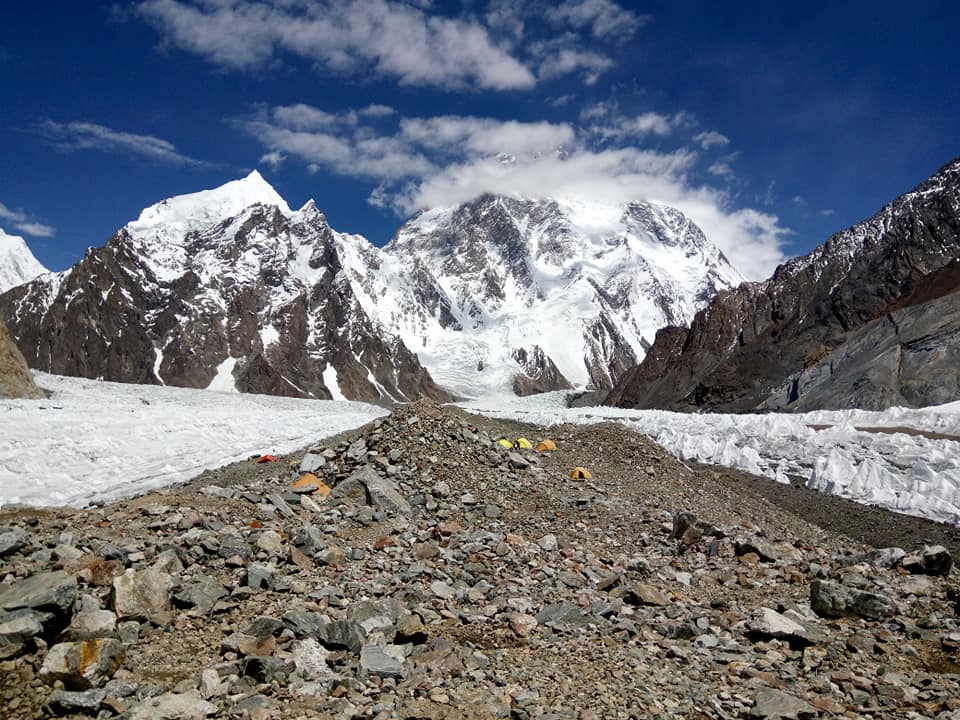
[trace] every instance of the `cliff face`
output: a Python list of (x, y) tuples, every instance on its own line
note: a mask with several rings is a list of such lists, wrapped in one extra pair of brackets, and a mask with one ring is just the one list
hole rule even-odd
[(691, 410), (745, 411), (762, 406), (793, 375), (816, 365), (848, 340), (852, 332), (898, 308), (907, 297), (915, 296), (960, 257), (960, 160), (955, 160), (911, 192), (902, 196), (868, 220), (834, 236), (810, 254), (781, 265), (770, 279), (721, 292), (687, 327), (661, 329), (643, 362), (625, 375), (608, 397), (606, 403), (627, 407)]
[(0, 321), (0, 398), (13, 399), (30, 399), (42, 397), (43, 393), (35, 384), (23, 356), (20, 352), (10, 336), (5, 325)]

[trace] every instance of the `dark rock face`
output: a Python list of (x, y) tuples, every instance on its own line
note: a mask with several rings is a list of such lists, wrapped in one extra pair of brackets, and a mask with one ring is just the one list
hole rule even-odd
[(572, 387), (568, 380), (562, 375), (553, 362), (543, 351), (540, 347), (535, 345), (529, 353), (524, 347), (513, 350), (513, 357), (523, 371), (514, 376), (513, 383), (513, 390), (517, 395), (522, 396), (562, 389), (568, 389)]
[(42, 397), (42, 393), (35, 384), (24, 359), (22, 355), (10, 336), (5, 325), (0, 321), (0, 398), (37, 398)]
[[(672, 327), (661, 330), (643, 362), (630, 371), (608, 396), (607, 404), (629, 407), (689, 410), (747, 411), (762, 405), (772, 394), (783, 399), (783, 387), (790, 377), (815, 367), (851, 338), (858, 329), (902, 306), (903, 302), (936, 286), (931, 277), (943, 283), (940, 293), (951, 284), (942, 277), (960, 255), (960, 160), (955, 160), (915, 189), (891, 203), (870, 219), (834, 236), (812, 253), (780, 266), (769, 280), (722, 292), (695, 317), (689, 329)], [(924, 351), (930, 337), (920, 328), (906, 342), (918, 341), (916, 359), (940, 353), (948, 363), (954, 351), (936, 344)], [(881, 406), (914, 382), (898, 370), (896, 390), (870, 390), (865, 397)], [(940, 382), (933, 395), (945, 398), (950, 391)], [(848, 402), (859, 405), (859, 396), (853, 391)], [(851, 348), (850, 356), (861, 351)]]
[(960, 397), (960, 293), (926, 303), (901, 309), (869, 323), (851, 334), (845, 343), (815, 365), (793, 374), (763, 402), (764, 408), (797, 410), (858, 408), (878, 410), (893, 406), (921, 407), (946, 403)]
[(166, 244), (121, 230), (101, 248), (90, 249), (80, 263), (64, 274), (43, 276), (0, 296), (0, 317), (7, 320), (30, 366), (47, 372), (125, 382), (222, 389), (300, 397), (403, 401), (419, 398), (449, 399), (400, 339), (387, 332), (366, 314), (344, 272), (345, 241), (331, 230), (323, 214), (311, 204), (298, 213), (283, 213), (273, 205), (253, 204), (234, 217), (219, 218)]

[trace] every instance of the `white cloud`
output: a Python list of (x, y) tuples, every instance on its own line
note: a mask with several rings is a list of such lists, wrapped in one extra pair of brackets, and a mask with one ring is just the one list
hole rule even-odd
[(567, 24), (575, 28), (589, 28), (595, 38), (607, 38), (628, 39), (640, 28), (652, 21), (651, 15), (639, 15), (623, 8), (609, 0), (566, 0), (555, 7), (546, 11), (546, 18), (557, 24)]
[(396, 114), (397, 112), (394, 108), (381, 104), (371, 104), (357, 111), (357, 114), (362, 117), (369, 117), (373, 118), (382, 117), (388, 117)]
[(404, 3), (387, 0), (305, 2), (299, 0), (142, 0), (136, 7), (137, 14), (159, 30), (167, 42), (204, 57), (219, 66), (243, 71), (265, 68), (286, 54), (302, 58), (329, 72), (340, 74), (371, 72), (395, 78), (403, 84), (453, 88), (474, 87), (499, 90), (531, 88), (536, 82), (532, 71), (492, 38), (486, 27), (473, 20), (431, 14)]
[(707, 150), (713, 147), (723, 147), (729, 144), (730, 140), (724, 135), (716, 131), (705, 131), (694, 136), (694, 141), (698, 143), (702, 149)]
[[(735, 206), (728, 192), (692, 181), (699, 158), (697, 143), (666, 150), (637, 147), (638, 136), (658, 136), (657, 132), (673, 132), (693, 122), (685, 112), (672, 115), (645, 114), (634, 117), (635, 127), (627, 134), (611, 131), (608, 123), (622, 120), (618, 112), (608, 113), (605, 121), (595, 108), (587, 110), (588, 128), (567, 123), (505, 121), (474, 116), (394, 117), (388, 129), (380, 119), (376, 127), (357, 120), (358, 113), (335, 114), (330, 124), (307, 132), (294, 125), (304, 113), (279, 112), (280, 108), (264, 109), (254, 118), (240, 123), (269, 150), (303, 159), (311, 172), (324, 171), (372, 180), (377, 183), (368, 200), (371, 204), (409, 215), (419, 209), (460, 203), (485, 192), (539, 197), (578, 198), (603, 202), (652, 201), (674, 206), (691, 217), (746, 276), (759, 280), (785, 258), (780, 248), (788, 232), (773, 214)], [(727, 163), (722, 174), (716, 162), (708, 170), (729, 180), (734, 173)]]
[(51, 226), (37, 222), (31, 218), (22, 210), (13, 210), (0, 201), (0, 219), (7, 221), (14, 228), (19, 231), (35, 237), (52, 237), (55, 233), (55, 229)]
[(641, 138), (651, 135), (666, 137), (678, 129), (694, 122), (688, 113), (682, 111), (668, 115), (650, 111), (633, 116), (623, 115), (615, 103), (600, 103), (584, 110), (581, 114), (581, 119), (595, 121), (590, 129), (597, 137), (609, 140), (621, 140), (629, 138)]
[(707, 168), (707, 172), (717, 177), (728, 179), (732, 178), (735, 174), (732, 167), (728, 161), (724, 160), (720, 160), (713, 163)]
[(275, 151), (271, 151), (261, 156), (258, 163), (270, 166), (273, 170), (277, 170), (284, 162), (288, 158), (285, 154)]
[(822, 217), (832, 217), (835, 213), (835, 209), (821, 209), (817, 214)]
[(50, 120), (44, 120), (36, 124), (37, 131), (48, 138), (55, 147), (66, 150), (95, 150), (108, 153), (143, 156), (165, 164), (203, 166), (209, 163), (191, 158), (179, 152), (173, 144), (165, 140), (149, 135), (142, 135), (118, 131), (96, 123), (78, 121), (66, 123), (60, 123)]
[(564, 48), (546, 56), (539, 66), (538, 75), (541, 79), (548, 79), (577, 72), (584, 71), (584, 81), (588, 86), (596, 83), (602, 73), (613, 67), (613, 61), (609, 58), (598, 53), (570, 48)]

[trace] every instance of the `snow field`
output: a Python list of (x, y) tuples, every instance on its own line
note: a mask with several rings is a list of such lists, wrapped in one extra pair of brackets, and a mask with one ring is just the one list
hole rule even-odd
[[(0, 505), (14, 504), (83, 506), (122, 498), (190, 480), (203, 471), (263, 453), (282, 454), (357, 427), (387, 412), (382, 408), (358, 402), (309, 400), (156, 386), (129, 385), (35, 373), (38, 384), (54, 393), (50, 399), (35, 401), (0, 400)], [(799, 477), (811, 488), (909, 514), (960, 525), (960, 441), (866, 431), (857, 428), (908, 428), (960, 437), (960, 403), (918, 410), (895, 408), (882, 412), (823, 411), (797, 415), (696, 415), (658, 411), (635, 411), (604, 407), (566, 408), (566, 392), (521, 398), (506, 394), (459, 404), (466, 409), (491, 416), (544, 424), (616, 421), (649, 436), (682, 459), (713, 463), (757, 473), (784, 483)]]
[[(722, 465), (764, 476), (785, 483), (800, 477), (807, 487), (919, 517), (960, 525), (960, 440), (936, 439), (899, 432), (892, 434), (856, 429), (905, 427), (960, 437), (960, 403), (921, 409), (892, 408), (882, 412), (853, 410), (787, 414), (740, 415), (724, 414), (690, 414), (661, 411), (638, 411), (604, 407), (566, 408), (564, 392), (521, 398), (503, 395), (459, 404), (466, 409), (495, 417), (548, 425), (566, 422), (581, 424), (612, 420), (651, 437), (681, 459)], [(810, 426), (831, 426), (819, 431)]]
[(38, 385), (54, 393), (47, 400), (0, 400), (0, 505), (12, 504), (85, 506), (92, 503), (118, 499), (186, 481), (204, 471), (261, 454), (288, 453), (332, 435), (356, 428), (387, 412), (382, 408), (358, 402), (335, 402), (155, 386), (123, 384), (34, 373)]

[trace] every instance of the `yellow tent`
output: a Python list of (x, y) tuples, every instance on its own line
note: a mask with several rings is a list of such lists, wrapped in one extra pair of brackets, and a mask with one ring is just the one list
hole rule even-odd
[(509, 449), (513, 449), (513, 444), (509, 441), (504, 438), (500, 438), (497, 442), (502, 448)]
[(532, 443), (528, 439), (521, 437), (517, 439), (516, 445), (520, 449), (532, 449), (533, 447)]
[(555, 451), (557, 448), (556, 444), (552, 440), (544, 439), (537, 444), (536, 449), (541, 452)]
[(592, 474), (588, 470), (582, 467), (578, 466), (573, 469), (570, 473), (569, 476), (574, 479), (592, 479)]

